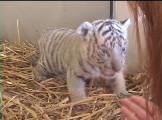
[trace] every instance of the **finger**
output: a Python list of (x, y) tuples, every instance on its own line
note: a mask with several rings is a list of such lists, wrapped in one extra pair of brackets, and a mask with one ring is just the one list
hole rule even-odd
[(134, 113), (140, 118), (144, 120), (148, 117), (148, 120), (152, 120), (152, 117), (148, 114), (147, 116), (146, 114), (146, 110), (141, 107), (137, 104), (129, 99), (123, 99), (122, 102), (122, 104), (128, 108), (128, 109)]
[(140, 120), (135, 114), (130, 111), (127, 107), (123, 106), (122, 108), (121, 106), (121, 112), (127, 120)]
[[(140, 97), (136, 96), (132, 96), (130, 99), (134, 102), (140, 106), (144, 109), (147, 109), (147, 107), (146, 100)], [(156, 108), (157, 110), (157, 108), (153, 103), (149, 102), (148, 103), (148, 109), (151, 114), (152, 113), (156, 112), (155, 111)]]

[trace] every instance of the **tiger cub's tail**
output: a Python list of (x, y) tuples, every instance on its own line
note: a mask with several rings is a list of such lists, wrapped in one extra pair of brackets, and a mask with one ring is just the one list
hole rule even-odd
[(36, 48), (35, 52), (33, 56), (31, 56), (30, 61), (31, 65), (34, 66), (35, 66), (40, 57), (40, 52), (38, 48), (38, 46), (36, 46)]

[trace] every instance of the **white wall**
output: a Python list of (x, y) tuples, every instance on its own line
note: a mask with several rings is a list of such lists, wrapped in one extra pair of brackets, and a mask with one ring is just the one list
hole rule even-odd
[[(128, 36), (129, 42), (128, 47), (127, 58), (127, 62), (126, 60), (127, 67), (126, 72), (129, 73), (133, 73), (140, 72), (139, 66), (140, 67), (142, 66), (140, 62), (139, 63), (139, 58), (137, 50), (136, 34), (135, 31), (133, 21), (133, 17), (131, 12), (126, 1), (116, 1), (115, 4), (115, 19), (119, 20), (123, 20), (127, 18), (130, 18), (131, 19), (131, 23), (132, 23), (129, 28), (128, 31)], [(145, 47), (145, 43), (143, 33), (143, 29), (141, 21), (140, 20), (139, 26), (140, 24), (140, 31), (142, 43), (142, 50), (144, 54), (144, 55), (146, 55), (145, 52), (146, 48)], [(145, 57), (147, 56), (145, 56), (143, 56)]]
[(75, 29), (84, 21), (90, 21), (90, 22), (97, 19), (102, 19), (109, 18), (110, 7), (109, 6), (109, 1), (6, 1), (0, 2), (2, 6), (2, 35), (0, 39), (12, 40), (17, 39), (17, 32), (16, 21), (18, 18), (19, 22), (19, 26), (21, 38), (21, 40), (28, 41), (32, 42), (39, 38), (40, 34), (44, 31), (43, 30), (49, 27), (63, 27)]

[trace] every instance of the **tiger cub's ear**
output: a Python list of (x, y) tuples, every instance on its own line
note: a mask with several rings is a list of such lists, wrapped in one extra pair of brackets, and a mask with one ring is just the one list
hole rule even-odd
[(122, 24), (123, 30), (127, 30), (127, 29), (131, 23), (130, 20), (131, 19), (127, 19), (125, 20), (120, 22), (121, 26)]
[(91, 23), (87, 22), (84, 22), (77, 28), (76, 33), (81, 35), (85, 37), (89, 34), (91, 34), (93, 30), (93, 27)]

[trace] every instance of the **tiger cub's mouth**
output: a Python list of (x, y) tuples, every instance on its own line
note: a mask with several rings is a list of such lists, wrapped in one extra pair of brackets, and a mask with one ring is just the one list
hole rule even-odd
[(116, 72), (111, 69), (104, 69), (106, 70), (102, 71), (102, 75), (105, 77), (114, 77), (116, 73)]

